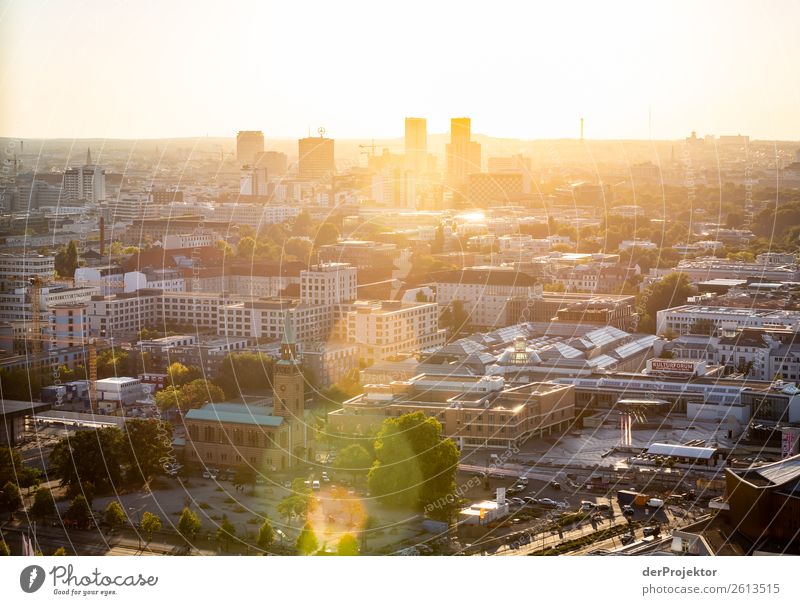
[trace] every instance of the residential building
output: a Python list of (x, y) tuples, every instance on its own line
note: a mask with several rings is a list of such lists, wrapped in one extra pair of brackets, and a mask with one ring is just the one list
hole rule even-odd
[(358, 346), (360, 358), (369, 364), (403, 353), (413, 353), (438, 347), (445, 343), (445, 331), (438, 328), (438, 319), (439, 311), (436, 303), (425, 303), (394, 301), (357, 301), (344, 310), (341, 329), (346, 328), (346, 342), (354, 343)]

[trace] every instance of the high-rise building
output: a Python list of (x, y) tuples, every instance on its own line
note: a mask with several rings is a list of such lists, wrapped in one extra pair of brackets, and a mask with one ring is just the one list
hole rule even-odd
[(480, 144), (471, 140), (471, 118), (451, 118), (451, 142), (446, 146), (447, 166), (447, 178), (448, 186), (457, 190), (462, 189), (466, 183), (468, 174), (481, 171), (481, 149)]
[(258, 155), (264, 151), (264, 136), (262, 131), (240, 131), (237, 133), (236, 148), (237, 161), (242, 165), (252, 165)]
[(66, 200), (85, 200), (92, 203), (97, 203), (106, 199), (105, 170), (101, 167), (91, 162), (91, 154), (87, 149), (87, 161), (83, 166), (67, 169), (64, 174), (63, 187), (63, 193)]
[(264, 168), (260, 168), (245, 166), (241, 169), (240, 176), (240, 195), (247, 196), (266, 196), (268, 192), (267, 187), (267, 183), (268, 171)]
[(298, 169), (300, 178), (319, 180), (327, 179), (333, 176), (335, 170), (334, 149), (334, 140), (320, 135), (320, 137), (310, 137), (299, 139), (298, 143), (299, 159)]
[(273, 179), (284, 176), (287, 172), (288, 160), (287, 155), (283, 153), (275, 151), (266, 151), (257, 155), (254, 163), (256, 167), (266, 169), (266, 174), (269, 179)]
[(426, 171), (427, 163), (427, 127), (425, 118), (407, 117), (405, 120), (405, 159), (406, 169), (412, 171), (416, 176)]

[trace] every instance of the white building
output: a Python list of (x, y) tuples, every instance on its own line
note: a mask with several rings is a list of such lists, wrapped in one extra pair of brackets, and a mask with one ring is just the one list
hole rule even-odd
[(36, 276), (50, 281), (54, 276), (55, 271), (54, 264), (55, 261), (54, 256), (50, 256), (35, 254), (14, 254), (2, 253), (0, 256), (0, 280), (14, 279), (17, 278), (25, 279)]
[(314, 305), (332, 305), (355, 300), (357, 296), (357, 269), (348, 263), (325, 263), (311, 266), (308, 270), (301, 271), (301, 302)]
[(216, 237), (211, 231), (206, 232), (200, 232), (180, 234), (167, 234), (163, 239), (162, 246), (164, 250), (170, 250), (190, 248), (209, 247), (215, 244)]
[(365, 302), (360, 301), (353, 304), (345, 315), (347, 342), (356, 343), (359, 348), (359, 356), (369, 364), (403, 353), (412, 353), (441, 346), (445, 343), (445, 331), (438, 328), (438, 317), (439, 311), (436, 303), (411, 303), (399, 301)]
[(506, 302), (514, 296), (532, 297), (542, 293), (542, 286), (530, 275), (516, 271), (510, 267), (473, 267), (468, 269), (442, 272), (435, 276), (437, 295), (436, 299), (441, 309), (445, 309), (455, 301), (461, 301), (469, 318), (470, 325), (477, 328), (492, 328), (506, 321)]
[(84, 166), (71, 168), (65, 171), (63, 185), (64, 194), (68, 200), (85, 200), (95, 204), (106, 199), (105, 170), (99, 166), (95, 165), (86, 165)]
[(679, 335), (688, 334), (696, 322), (701, 319), (711, 321), (716, 328), (722, 328), (730, 330), (747, 327), (766, 328), (787, 328), (796, 332), (800, 330), (800, 311), (796, 311), (693, 305), (684, 305), (658, 311), (657, 316), (657, 334), (662, 335), (668, 330)]
[(108, 412), (112, 412), (120, 407), (132, 404), (143, 397), (144, 393), (141, 382), (138, 378), (122, 377), (112, 377), (99, 380), (96, 383), (97, 399), (97, 406), (101, 411)]

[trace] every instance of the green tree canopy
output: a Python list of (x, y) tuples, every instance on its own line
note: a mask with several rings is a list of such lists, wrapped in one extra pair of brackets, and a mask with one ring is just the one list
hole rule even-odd
[(438, 420), (426, 417), (422, 411), (384, 420), (374, 445), (376, 459), (368, 476), (370, 492), (381, 501), (391, 505), (402, 505), (417, 508), (452, 493), (455, 488), (455, 475), (459, 458), (459, 452), (453, 440), (442, 438), (442, 427)]
[(28, 512), (34, 517), (42, 518), (56, 514), (56, 504), (51, 490), (43, 487), (36, 490), (32, 504)]
[(139, 483), (148, 481), (151, 477), (164, 473), (163, 460), (167, 459), (171, 450), (172, 436), (172, 425), (167, 422), (153, 418), (149, 419), (133, 419), (126, 422), (125, 459), (127, 463), (127, 470), (126, 477), (130, 482)]
[(360, 475), (366, 474), (370, 469), (374, 459), (371, 453), (363, 446), (359, 444), (352, 444), (340, 450), (335, 463), (335, 468), (341, 471), (351, 473), (353, 479)]
[(193, 540), (202, 527), (199, 519), (196, 514), (187, 507), (185, 507), (182, 512), (178, 524), (178, 532), (188, 541)]
[(73, 498), (64, 516), (66, 519), (77, 522), (86, 522), (93, 518), (92, 512), (86, 499), (82, 494), (79, 494)]
[(50, 456), (51, 473), (65, 486), (77, 486), (84, 482), (91, 482), (99, 492), (119, 483), (122, 477), (125, 448), (123, 434), (118, 427), (106, 427), (91, 431), (81, 431), (63, 439), (54, 446)]
[(315, 533), (310, 523), (306, 523), (303, 527), (296, 541), (296, 547), (299, 553), (306, 556), (315, 553), (319, 547), (318, 541)]
[(112, 500), (107, 506), (105, 510), (105, 520), (112, 528), (122, 526), (127, 522), (127, 517), (120, 503), (116, 500)]
[(275, 532), (273, 527), (269, 520), (270, 519), (265, 519), (262, 525), (260, 526), (257, 539), (257, 545), (264, 550), (268, 550), (273, 543), (275, 536)]
[(340, 556), (355, 556), (359, 554), (359, 547), (357, 539), (352, 534), (343, 534), (340, 539), (337, 548), (337, 554)]
[(11, 515), (23, 506), (23, 502), (20, 491), (17, 485), (9, 481), (5, 484), (0, 492), (0, 511), (9, 513)]
[(229, 397), (237, 397), (242, 394), (255, 394), (268, 392), (271, 388), (273, 372), (273, 359), (264, 353), (241, 352), (228, 354), (222, 362), (215, 380)]
[(141, 525), (141, 530), (145, 533), (147, 544), (151, 541), (154, 533), (160, 531), (162, 524), (161, 518), (156, 514), (145, 511), (142, 516)]

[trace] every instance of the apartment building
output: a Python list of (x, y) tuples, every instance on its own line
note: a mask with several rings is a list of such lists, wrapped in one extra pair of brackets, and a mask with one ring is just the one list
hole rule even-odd
[(535, 278), (526, 273), (519, 272), (510, 267), (472, 267), (459, 270), (439, 272), (432, 276), (436, 286), (436, 299), (440, 309), (445, 309), (455, 300), (461, 301), (470, 319), (470, 325), (478, 329), (491, 329), (504, 323), (506, 319), (506, 305), (509, 299), (518, 296), (529, 298), (542, 293), (542, 287)]
[(346, 327), (346, 341), (357, 344), (360, 358), (370, 364), (403, 353), (412, 353), (441, 346), (445, 341), (445, 331), (438, 328), (438, 306), (434, 303), (425, 303), (394, 301), (358, 301), (352, 305), (345, 315), (343, 320)]

